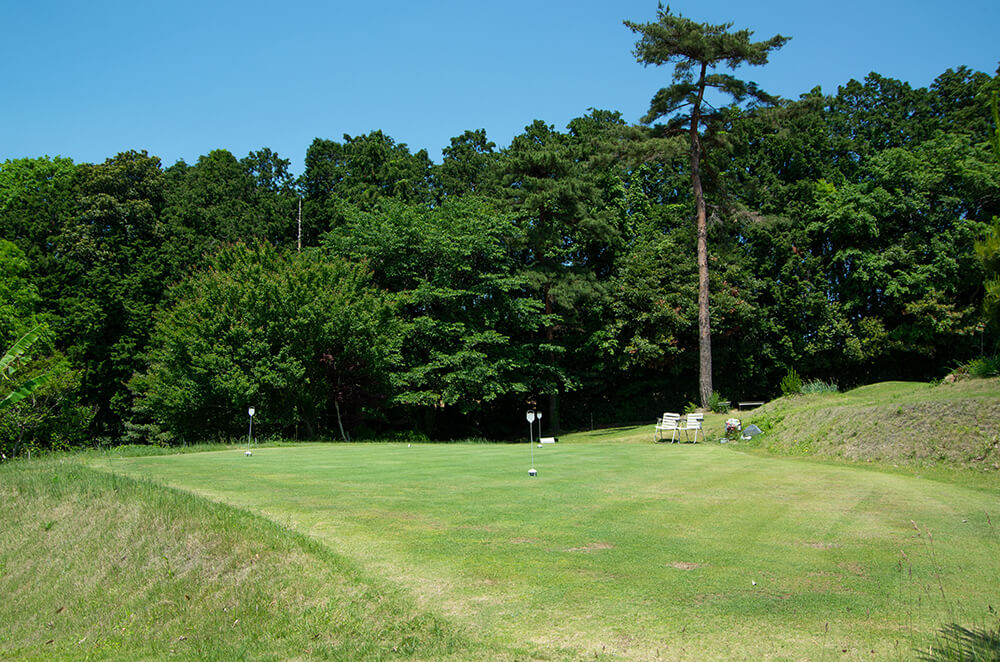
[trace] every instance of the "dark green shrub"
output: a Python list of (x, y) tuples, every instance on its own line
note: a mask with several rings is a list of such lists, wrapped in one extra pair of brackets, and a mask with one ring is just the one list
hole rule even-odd
[(979, 357), (968, 362), (967, 367), (969, 374), (975, 377), (992, 377), (1000, 375), (1000, 355), (990, 357)]
[(718, 392), (713, 391), (709, 399), (708, 404), (710, 410), (715, 413), (726, 413), (729, 408), (729, 401), (724, 399)]
[(802, 379), (794, 368), (790, 368), (780, 384), (782, 393), (784, 396), (800, 394), (802, 392), (803, 384)]

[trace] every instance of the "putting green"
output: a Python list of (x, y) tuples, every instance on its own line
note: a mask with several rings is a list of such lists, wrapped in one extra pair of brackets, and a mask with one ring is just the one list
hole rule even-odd
[(1000, 601), (999, 492), (842, 465), (747, 455), (719, 445), (662, 445), (601, 442), (533, 448), (538, 477), (528, 477), (531, 451), (527, 445), (318, 444), (256, 449), (250, 458), (238, 450), (170, 456), (102, 459), (102, 468), (161, 482), (257, 512), (315, 537), (379, 575), (404, 586), (422, 604), (489, 640), (533, 642), (556, 656), (584, 657), (602, 653), (627, 659), (899, 659), (925, 643), (944, 622), (983, 624)]

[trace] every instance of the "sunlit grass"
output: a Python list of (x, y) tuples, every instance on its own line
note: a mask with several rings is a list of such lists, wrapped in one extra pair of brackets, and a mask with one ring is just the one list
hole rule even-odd
[[(738, 453), (718, 444), (652, 444), (651, 426), (570, 436), (555, 446), (502, 445), (332, 444), (257, 449), (251, 458), (238, 450), (165, 457), (115, 458), (99, 463), (105, 470), (158, 480), (262, 515), (311, 537), (414, 598), (418, 607), (483, 637), (488, 648), (524, 644), (557, 656), (641, 659), (905, 659), (945, 622), (979, 622), (996, 601), (1000, 562), (996, 554), (999, 492), (852, 467)], [(527, 477), (533, 451), (538, 478)]]
[(479, 650), (505, 657), (504, 650), (477, 648), (475, 637), (441, 618), (418, 609), (401, 589), (366, 575), (357, 565), (329, 548), (259, 516), (149, 484), (84, 468), (75, 459), (14, 462), (0, 469), (0, 660), (278, 660), (311, 659), (373, 660), (380, 659), (468, 659), (469, 651)]

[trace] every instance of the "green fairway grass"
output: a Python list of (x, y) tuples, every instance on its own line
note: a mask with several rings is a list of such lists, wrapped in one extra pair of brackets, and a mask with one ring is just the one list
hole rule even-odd
[[(525, 646), (540, 659), (708, 659), (835, 660), (910, 659), (915, 647), (928, 645), (937, 629), (948, 622), (983, 624), (1000, 602), (1000, 489), (989, 483), (946, 482), (852, 466), (741, 453), (715, 443), (677, 445), (627, 442), (652, 441), (652, 427), (571, 435), (556, 445), (533, 449), (537, 478), (528, 478), (532, 451), (527, 444), (321, 444), (257, 449), (247, 458), (241, 449), (159, 457), (110, 458), (93, 462), (102, 470), (160, 482), (261, 515), (312, 538), (372, 576), (398, 588), (422, 610), (475, 635), (486, 650)], [(475, 648), (467, 659), (481, 659), (482, 648)]]

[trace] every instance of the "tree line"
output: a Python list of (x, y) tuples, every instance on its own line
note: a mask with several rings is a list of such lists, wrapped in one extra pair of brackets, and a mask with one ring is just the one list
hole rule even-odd
[[(825, 95), (818, 87), (795, 101), (775, 99), (728, 75), (713, 79), (729, 96), (719, 104), (697, 93), (697, 54), (757, 64), (753, 49), (719, 54), (709, 39), (670, 58), (643, 48), (643, 39), (674, 19), (663, 9), (656, 24), (628, 24), (642, 36), (635, 52), (640, 62), (679, 64), (673, 83), (654, 98), (644, 123), (630, 124), (617, 111), (591, 110), (560, 128), (537, 119), (503, 148), (475, 129), (452, 138), (439, 163), (380, 131), (312, 142), (301, 177), (291, 175), (288, 160), (265, 148), (240, 158), (224, 150), (168, 166), (144, 151), (128, 151), (94, 165), (57, 157), (7, 160), (0, 167), (0, 341), (6, 347), (41, 322), (45, 329), (18, 379), (53, 374), (34, 394), (0, 411), (0, 448), (8, 456), (28, 447), (55, 448), (90, 444), (97, 440), (168, 444), (245, 435), (248, 406), (256, 406), (261, 434), (298, 438), (355, 438), (414, 430), (433, 438), (518, 436), (526, 407), (545, 408), (551, 430), (643, 420), (705, 398), (705, 330), (710, 326), (709, 390), (733, 401), (773, 396), (789, 370), (846, 387), (887, 379), (933, 379), (975, 356), (996, 353), (1000, 324), (986, 292), (996, 292), (1000, 167), (989, 100), (1000, 78), (962, 67), (944, 72), (926, 89), (874, 74)], [(709, 108), (678, 112), (694, 90)], [(776, 50), (784, 37), (754, 44), (745, 33), (747, 48)], [(716, 27), (732, 48), (729, 25)]]

